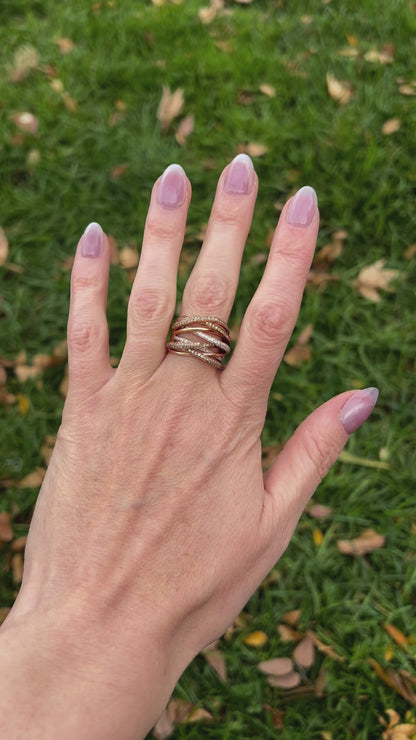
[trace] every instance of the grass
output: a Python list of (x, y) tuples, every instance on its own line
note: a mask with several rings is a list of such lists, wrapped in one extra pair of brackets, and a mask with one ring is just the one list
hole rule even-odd
[[(388, 451), (388, 469), (337, 462), (315, 496), (334, 510), (322, 524), (304, 515), (274, 580), (258, 590), (247, 606), (248, 626), (220, 644), (228, 667), (228, 682), (222, 683), (200, 656), (182, 678), (176, 694), (213, 712), (211, 724), (179, 724), (173, 738), (323, 738), (364, 740), (381, 737), (380, 715), (391, 706), (403, 717), (411, 705), (380, 680), (369, 663), (371, 657), (385, 668), (415, 672), (415, 647), (406, 652), (393, 644), (382, 625), (387, 622), (415, 638), (416, 576), (414, 497), (416, 462), (414, 447), (415, 343), (414, 286), (416, 260), (405, 258), (405, 250), (416, 241), (416, 98), (399, 90), (416, 79), (415, 45), (416, 11), (408, 0), (375, 1), (258, 0), (246, 6), (230, 1), (208, 26), (197, 17), (205, 2), (193, 0), (158, 7), (147, 1), (54, 3), (50, 0), (3, 0), (0, 11), (0, 138), (1, 177), (0, 222), (10, 243), (9, 261), (22, 271), (0, 267), (0, 355), (9, 362), (7, 391), (30, 401), (26, 414), (21, 403), (1, 404), (0, 509), (12, 513), (15, 536), (26, 533), (37, 490), (16, 487), (16, 483), (43, 463), (40, 450), (47, 434), (56, 434), (63, 402), (60, 387), (65, 365), (46, 368), (40, 381), (17, 382), (11, 364), (23, 349), (29, 360), (39, 353), (49, 354), (65, 336), (69, 278), (66, 262), (88, 221), (99, 220), (120, 246), (139, 245), (151, 186), (169, 162), (180, 161), (194, 185), (179, 291), (199, 248), (198, 233), (206, 222), (218, 174), (240, 147), (258, 141), (269, 149), (254, 162), (260, 178), (260, 192), (231, 320), (238, 324), (262, 272), (258, 256), (267, 253), (267, 236), (276, 221), (280, 203), (302, 184), (313, 184), (319, 195), (322, 223), (318, 246), (326, 245), (338, 229), (347, 231), (343, 252), (331, 270), (340, 278), (320, 290), (311, 284), (306, 292), (294, 339), (308, 323), (313, 324), (311, 360), (297, 368), (283, 364), (274, 384), (264, 435), (266, 447), (284, 442), (304, 415), (328, 397), (351, 387), (379, 386), (382, 395), (370, 422), (349, 440), (348, 451), (364, 459), (379, 460), (380, 450)], [(301, 608), (300, 631), (312, 630), (345, 659), (340, 663), (319, 652), (308, 676), (312, 684), (321, 669), (327, 674), (324, 695), (293, 698), (269, 685), (255, 667), (260, 660), (292, 654), (293, 644), (281, 642), (277, 629), (286, 612)], [(195, 115), (195, 130), (182, 148), (174, 138), (177, 121), (164, 133), (155, 117), (163, 85), (185, 90), (184, 114)], [(113, 265), (108, 306), (112, 354), (119, 357), (123, 348), (125, 316), (130, 283), (127, 272)], [(353, 286), (361, 268), (380, 259), (401, 272), (392, 293), (382, 292), (379, 303), (368, 302)], [(368, 526), (385, 535), (386, 546), (361, 559), (340, 555), (335, 541), (355, 536)], [(41, 62), (21, 83), (10, 83), (7, 72), (17, 48), (27, 43), (36, 48)], [(10, 546), (0, 550), (0, 607), (10, 607), (17, 589), (10, 567)], [(351, 83), (354, 93), (348, 105), (341, 105), (327, 94), (326, 73)], [(18, 136), (13, 114), (30, 110), (39, 120), (39, 134)], [(257, 628), (270, 638), (263, 649), (248, 648), (242, 638)], [(367, 51), (394, 50), (391, 64), (366, 60)], [(50, 83), (57, 78), (78, 107), (71, 111)], [(399, 117), (401, 128), (391, 136), (382, 134), (384, 122)], [(277, 730), (266, 704), (282, 712), (283, 729)], [(62, 54), (56, 41), (64, 36), (75, 43), (69, 54)], [(119, 100), (126, 105), (116, 125), (109, 125)], [(274, 85), (275, 98), (262, 94), (258, 86)], [(321, 546), (314, 543), (313, 530), (318, 527), (324, 536)], [(129, 164), (122, 177), (111, 176), (115, 167)]]

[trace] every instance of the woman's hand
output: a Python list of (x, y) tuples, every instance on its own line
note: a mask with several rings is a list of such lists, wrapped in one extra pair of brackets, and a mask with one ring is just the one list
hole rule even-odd
[[(147, 219), (140, 262), (130, 298), (125, 349), (117, 370), (110, 366), (106, 317), (109, 243), (98, 224), (90, 225), (79, 242), (73, 269), (68, 333), (69, 389), (55, 450), (37, 503), (28, 540), (22, 589), (3, 629), (5, 635), (34, 629), (53, 676), (39, 701), (43, 718), (47, 716), (45, 693), (63, 690), (74, 704), (76, 717), (88, 717), (87, 725), (66, 723), (60, 712), (59, 737), (134, 739), (147, 732), (159, 716), (181, 672), (200, 649), (223, 633), (285, 549), (307, 501), (340, 452), (349, 435), (370, 414), (375, 402), (374, 390), (346, 392), (323, 405), (298, 428), (264, 478), (262, 473), (260, 440), (270, 388), (296, 321), (318, 231), (318, 212), (315, 192), (304, 187), (283, 208), (263, 277), (246, 312), (235, 349), (223, 373), (193, 357), (167, 353), (166, 340), (175, 308), (177, 268), (191, 193), (190, 184), (179, 165), (170, 166), (155, 185)], [(252, 217), (258, 182), (249, 157), (240, 155), (221, 174), (205, 241), (183, 294), (182, 315), (217, 316), (227, 322), (237, 288), (241, 258)], [(55, 736), (44, 718), (44, 738)]]

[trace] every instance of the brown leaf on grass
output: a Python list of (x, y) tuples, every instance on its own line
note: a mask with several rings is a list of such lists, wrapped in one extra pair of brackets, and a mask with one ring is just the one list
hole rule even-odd
[(332, 74), (328, 73), (326, 76), (327, 87), (330, 97), (335, 100), (342, 105), (348, 104), (352, 98), (354, 94), (354, 90), (351, 84), (347, 81), (342, 81), (335, 78)]
[(402, 95), (407, 96), (415, 96), (416, 94), (416, 85), (415, 87), (413, 82), (412, 84), (403, 84), (399, 86), (399, 91)]
[(36, 134), (38, 130), (38, 120), (31, 112), (24, 111), (13, 115), (13, 120), (15, 124), (20, 131), (32, 134)]
[(38, 488), (42, 483), (46, 473), (46, 469), (42, 468), (37, 468), (37, 469), (23, 478), (17, 485), (20, 488)]
[(326, 271), (322, 272), (323, 271), (310, 270), (307, 279), (307, 285), (317, 287), (318, 291), (322, 291), (329, 283), (339, 281), (339, 274), (330, 274)]
[(116, 166), (111, 170), (110, 176), (114, 179), (119, 179), (123, 177), (128, 171), (130, 167), (130, 163), (124, 163)]
[(223, 682), (227, 682), (227, 670), (225, 658), (224, 654), (219, 650), (204, 650), (203, 654), (207, 662), (210, 666)]
[(315, 655), (314, 652), (314, 644), (310, 635), (306, 635), (297, 645), (293, 653), (293, 659), (296, 664), (304, 668), (310, 668), (313, 664)]
[(245, 153), (252, 157), (257, 157), (264, 156), (269, 150), (267, 146), (258, 142), (250, 142), (246, 145), (238, 145), (238, 153)]
[(364, 56), (365, 61), (372, 63), (378, 63), (383, 65), (392, 64), (394, 61), (394, 54), (392, 48), (385, 48), (381, 50), (373, 49), (368, 51)]
[(23, 557), (21, 552), (19, 552), (14, 554), (11, 560), (11, 566), (13, 582), (16, 585), (20, 585), (22, 581), (23, 573)]
[(121, 249), (119, 253), (120, 261), (121, 266), (125, 269), (131, 269), (137, 267), (139, 260), (139, 256), (138, 252), (136, 248), (130, 246), (126, 246)]
[(5, 264), (8, 257), (8, 246), (9, 248), (8, 240), (4, 231), (1, 227), (0, 229), (0, 266), (4, 265)]
[(275, 87), (266, 83), (259, 85), (259, 88), (262, 93), (268, 97), (273, 98), (276, 96), (276, 92)]
[(70, 94), (66, 91), (65, 90), (62, 94), (62, 99), (67, 110), (72, 113), (77, 111), (78, 109), (78, 105), (77, 101), (72, 98)]
[(398, 628), (391, 624), (385, 623), (384, 622), (383, 626), (386, 631), (389, 635), (399, 646), (405, 650), (407, 650), (408, 646), (413, 642), (411, 638), (405, 636)]
[(157, 119), (160, 121), (163, 131), (166, 131), (173, 120), (181, 113), (184, 103), (184, 98), (183, 89), (179, 88), (172, 92), (168, 86), (164, 85), (162, 95), (157, 111)]
[(282, 710), (273, 708), (270, 704), (265, 703), (262, 708), (267, 712), (271, 714), (274, 728), (278, 730), (283, 729), (284, 725), (283, 721), (284, 717), (284, 713)]
[(215, 42), (215, 46), (220, 50), (228, 54), (234, 53), (234, 49), (230, 41), (224, 40), (218, 40), (216, 41)]
[(404, 253), (404, 257), (406, 260), (410, 260), (416, 257), (416, 243), (411, 245), (406, 249)]
[(313, 261), (313, 266), (318, 266), (320, 270), (328, 269), (336, 259), (340, 257), (343, 251), (343, 243), (347, 236), (347, 232), (342, 230), (333, 233), (332, 241), (320, 249), (316, 254)]
[(297, 624), (301, 615), (301, 609), (297, 609), (288, 612), (283, 615), (283, 619), (285, 623), (294, 628)]
[(319, 547), (323, 542), (324, 538), (324, 534), (320, 528), (316, 527), (315, 527), (312, 532), (313, 541), (315, 545), (315, 546)]
[(176, 141), (182, 146), (185, 144), (188, 138), (194, 129), (194, 115), (188, 115), (183, 118), (180, 123), (175, 134)]
[(301, 682), (301, 676), (297, 671), (293, 670), (291, 672), (284, 675), (278, 676), (268, 676), (267, 682), (273, 687), (284, 689), (292, 689), (298, 686)]
[(400, 130), (401, 126), (401, 120), (398, 118), (393, 118), (386, 120), (382, 127), (382, 133), (385, 135), (390, 135)]
[(388, 686), (396, 691), (404, 699), (412, 705), (416, 707), (416, 695), (408, 678), (402, 671), (396, 671), (389, 667), (385, 671), (378, 662), (371, 658), (370, 657), (369, 662), (380, 679)]
[(64, 38), (59, 38), (55, 40), (55, 43), (58, 47), (60, 51), (63, 55), (65, 55), (69, 53), (73, 50), (74, 46), (74, 42), (71, 39), (63, 37)]
[(280, 638), (281, 642), (286, 642), (297, 641), (303, 638), (302, 634), (286, 624), (279, 624), (277, 628)]
[(16, 83), (20, 82), (28, 76), (32, 69), (34, 69), (39, 65), (40, 61), (39, 55), (36, 49), (30, 45), (22, 45), (17, 48), (14, 54), (13, 65), (9, 70), (9, 78), (11, 82)]
[(379, 302), (381, 298), (379, 291), (382, 290), (389, 292), (394, 292), (395, 288), (391, 286), (391, 282), (397, 279), (400, 274), (399, 270), (386, 268), (384, 266), (387, 260), (381, 259), (366, 267), (362, 268), (354, 285), (362, 296), (373, 302)]
[(23, 552), (25, 548), (27, 540), (27, 536), (25, 535), (21, 535), (23, 536), (18, 537), (14, 540), (13, 541), (11, 545), (11, 550), (14, 552)]
[(0, 512), (0, 542), (10, 542), (13, 538), (13, 531), (11, 525), (9, 512)]
[(264, 674), (270, 676), (281, 676), (285, 675), (289, 673), (293, 670), (293, 663), (291, 658), (284, 657), (282, 658), (276, 658), (265, 661), (260, 662), (257, 666), (258, 670)]
[(210, 24), (214, 19), (219, 11), (222, 11), (224, 7), (224, 0), (211, 0), (210, 6), (199, 9), (198, 15), (199, 19), (205, 24)]
[(318, 504), (313, 504), (306, 508), (306, 513), (313, 518), (318, 519), (324, 519), (332, 515), (334, 510), (330, 507), (324, 505)]
[(305, 328), (301, 333), (293, 347), (285, 353), (283, 358), (285, 362), (291, 366), (300, 367), (303, 363), (308, 362), (311, 358), (311, 349), (308, 343), (313, 333), (313, 325), (309, 324)]
[(343, 554), (355, 557), (360, 557), (384, 546), (386, 537), (369, 528), (363, 531), (363, 533), (358, 537), (351, 540), (338, 540), (336, 544), (339, 551)]
[(344, 662), (344, 657), (340, 656), (332, 647), (326, 644), (315, 634), (311, 631), (308, 631), (307, 634), (312, 640), (317, 649), (321, 652), (335, 660), (339, 662)]
[(28, 397), (23, 394), (18, 393), (17, 395), (16, 393), (16, 399), (18, 406), (19, 413), (23, 416), (24, 416), (29, 412), (30, 408), (30, 401)]

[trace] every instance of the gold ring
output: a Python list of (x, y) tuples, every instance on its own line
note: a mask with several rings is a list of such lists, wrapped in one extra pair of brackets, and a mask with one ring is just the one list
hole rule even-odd
[(171, 329), (171, 335), (167, 345), (169, 351), (177, 354), (193, 356), (218, 369), (223, 370), (223, 357), (230, 352), (231, 339), (227, 324), (217, 317), (207, 316), (180, 316), (173, 323)]

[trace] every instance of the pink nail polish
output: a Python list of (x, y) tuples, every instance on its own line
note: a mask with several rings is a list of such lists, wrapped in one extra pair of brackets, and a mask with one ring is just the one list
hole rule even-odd
[(251, 160), (249, 156), (243, 153), (236, 156), (232, 161), (229, 166), (225, 180), (224, 189), (228, 194), (248, 194), (251, 192), (254, 182), (254, 168)]
[(182, 167), (177, 164), (171, 164), (164, 172), (159, 182), (157, 192), (157, 200), (160, 205), (166, 208), (171, 209), (178, 207), (184, 202), (186, 193), (186, 176)]
[(304, 186), (298, 191), (292, 199), (288, 207), (286, 219), (289, 224), (300, 227), (305, 227), (310, 225), (314, 218), (317, 208), (317, 198), (315, 190), (309, 186)]
[(377, 388), (373, 387), (369, 387), (360, 391), (356, 394), (349, 398), (342, 408), (340, 414), (340, 420), (347, 433), (350, 434), (357, 430), (367, 419), (373, 410), (378, 398), (379, 392)]
[(92, 258), (98, 258), (101, 254), (102, 248), (103, 232), (101, 227), (97, 222), (92, 222), (87, 227), (82, 237), (81, 248), (81, 253), (83, 257)]

